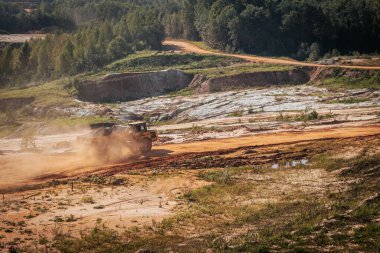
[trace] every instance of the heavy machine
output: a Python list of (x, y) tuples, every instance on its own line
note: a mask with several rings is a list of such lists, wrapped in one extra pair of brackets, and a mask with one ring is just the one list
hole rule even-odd
[(88, 136), (79, 138), (80, 141), (91, 144), (98, 156), (105, 157), (110, 157), (111, 154), (119, 153), (123, 150), (127, 149), (136, 155), (143, 155), (151, 151), (153, 142), (159, 139), (156, 131), (152, 130), (148, 130), (146, 122), (134, 122), (127, 125), (129, 126), (117, 125), (114, 123), (100, 123), (89, 125), (94, 130)]

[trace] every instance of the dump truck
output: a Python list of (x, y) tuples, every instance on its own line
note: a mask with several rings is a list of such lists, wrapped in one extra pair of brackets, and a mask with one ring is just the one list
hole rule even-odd
[(158, 135), (156, 131), (152, 130), (148, 130), (146, 122), (134, 122), (130, 123), (126, 126), (108, 122), (104, 123), (91, 124), (90, 126), (93, 131), (89, 135), (79, 138), (79, 141), (89, 143), (99, 157), (109, 157), (109, 154), (117, 152), (126, 148), (136, 155), (143, 155), (151, 151), (153, 142), (158, 140)]

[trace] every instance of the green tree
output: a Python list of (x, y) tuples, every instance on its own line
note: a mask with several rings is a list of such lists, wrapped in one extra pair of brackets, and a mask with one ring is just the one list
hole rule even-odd
[(199, 39), (199, 35), (194, 24), (194, 22), (195, 16), (193, 7), (188, 1), (185, 5), (184, 9), (181, 14), (181, 18), (183, 30), (183, 38), (189, 40), (197, 40)]
[(58, 75), (61, 75), (70, 74), (74, 73), (73, 65), (74, 61), (74, 46), (70, 40), (71, 39), (67, 39), (61, 52), (59, 56), (57, 70), (58, 68)]
[(44, 78), (49, 77), (50, 73), (50, 69), (51, 62), (50, 58), (49, 53), (48, 41), (44, 41), (39, 45), (38, 52), (38, 60), (37, 58), (38, 63), (37, 72), (37, 77), (40, 78)]
[(112, 59), (117, 59), (123, 57), (127, 55), (129, 50), (125, 41), (121, 36), (118, 36), (110, 42), (107, 49), (107, 53), (111, 60)]
[(213, 47), (224, 50), (227, 48), (227, 45), (232, 45), (230, 44), (229, 29), (229, 22), (235, 18), (237, 14), (234, 6), (225, 0), (217, 0), (212, 6), (209, 15), (209, 22), (205, 33), (204, 38), (207, 44)]
[(318, 43), (313, 43), (310, 47), (310, 53), (308, 59), (310, 61), (315, 61), (319, 59), (321, 55), (321, 52), (320, 47)]
[(29, 44), (28, 42), (24, 42), (20, 49), (16, 51), (15, 68), (16, 71), (26, 71), (28, 67), (29, 63), (29, 58), (31, 50), (30, 49)]
[(12, 67), (10, 63), (13, 62), (12, 55), (13, 55), (12, 52), (13, 50), (11, 46), (7, 46), (6, 48), (1, 51), (0, 66), (0, 75), (3, 75), (3, 77), (10, 74), (12, 70)]

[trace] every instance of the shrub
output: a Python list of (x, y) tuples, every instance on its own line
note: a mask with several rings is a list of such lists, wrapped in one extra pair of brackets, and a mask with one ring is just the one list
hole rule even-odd
[(93, 204), (95, 203), (94, 199), (90, 196), (83, 196), (81, 200), (82, 203)]
[(315, 61), (319, 59), (320, 57), (321, 52), (320, 47), (318, 43), (313, 43), (310, 47), (310, 53), (308, 59), (310, 61)]

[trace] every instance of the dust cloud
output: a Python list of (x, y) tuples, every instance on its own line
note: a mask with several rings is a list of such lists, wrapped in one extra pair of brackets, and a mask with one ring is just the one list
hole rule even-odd
[[(127, 143), (121, 140), (121, 136), (113, 135), (110, 137), (98, 139), (97, 142), (93, 142), (88, 130), (85, 136), (82, 131), (79, 133), (69, 137), (65, 134), (58, 134), (51, 137), (36, 137), (36, 144), (34, 149), (26, 150), (21, 149), (0, 155), (0, 190), (4, 191), (24, 185), (29, 185), (41, 182), (43, 181), (75, 176), (88, 172), (96, 170), (96, 168), (108, 165), (131, 161), (138, 158), (133, 150), (133, 146), (138, 144), (130, 142)], [(23, 140), (18, 139), (17, 143), (22, 144)], [(14, 139), (8, 141), (16, 141)]]

